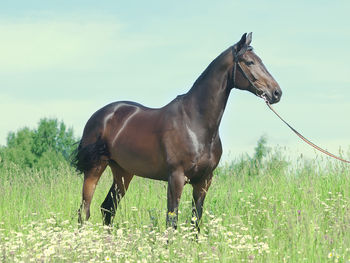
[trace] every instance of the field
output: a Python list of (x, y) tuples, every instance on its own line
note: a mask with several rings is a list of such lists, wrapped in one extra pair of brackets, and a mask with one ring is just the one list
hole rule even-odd
[(99, 208), (111, 184), (111, 172), (106, 172), (101, 179), (93, 199), (91, 220), (80, 228), (77, 222), (77, 212), (81, 199), (82, 175), (77, 174), (70, 166), (62, 164), (59, 169), (23, 170), (12, 164), (5, 164), (0, 170), (0, 261), (5, 262), (350, 262), (350, 166), (319, 157), (314, 160), (306, 160), (301, 157), (291, 164), (280, 150), (274, 150), (259, 161), (246, 157), (222, 165), (215, 171), (215, 177), (206, 199), (200, 234), (197, 238), (190, 223), (191, 211), (191, 186), (186, 185), (181, 201), (179, 220), (179, 226), (176, 231), (165, 228), (166, 200), (166, 183), (135, 177), (125, 197), (119, 206), (113, 227), (102, 227)]

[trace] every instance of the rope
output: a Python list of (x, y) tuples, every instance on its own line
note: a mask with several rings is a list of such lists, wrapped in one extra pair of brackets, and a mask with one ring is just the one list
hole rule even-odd
[(295, 134), (308, 144), (310, 145), (319, 151), (331, 157), (346, 163), (350, 163), (350, 161), (343, 159), (327, 151), (316, 145), (309, 140), (307, 139), (297, 131), (282, 118), (272, 107), (269, 102), (265, 99), (265, 101), (268, 107), (276, 114), (278, 118), (284, 122)]

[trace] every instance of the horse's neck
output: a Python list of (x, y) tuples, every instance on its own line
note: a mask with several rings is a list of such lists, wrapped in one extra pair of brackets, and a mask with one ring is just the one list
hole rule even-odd
[(192, 120), (199, 124), (212, 133), (216, 133), (220, 124), (221, 120), (228, 98), (231, 89), (230, 85), (232, 85), (232, 75), (233, 60), (231, 48), (229, 48), (217, 57), (206, 69), (196, 81), (190, 91), (185, 96), (184, 103), (190, 117), (194, 119)]

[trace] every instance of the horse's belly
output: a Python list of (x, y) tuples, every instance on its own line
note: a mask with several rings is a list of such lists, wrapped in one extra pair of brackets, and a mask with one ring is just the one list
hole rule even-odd
[(122, 168), (132, 174), (147, 178), (155, 179), (160, 180), (167, 180), (167, 177), (165, 165), (161, 152), (160, 147), (156, 139), (152, 136), (145, 137), (140, 134), (133, 138), (129, 135), (130, 136), (121, 137), (119, 141), (113, 147), (112, 154), (111, 158), (119, 164)]

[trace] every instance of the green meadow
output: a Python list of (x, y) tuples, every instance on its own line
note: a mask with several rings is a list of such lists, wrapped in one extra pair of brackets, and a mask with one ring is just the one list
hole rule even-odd
[[(135, 177), (125, 197), (120, 204), (112, 227), (103, 226), (99, 207), (106, 195), (112, 182), (111, 172), (106, 170), (96, 189), (91, 208), (91, 219), (81, 227), (77, 222), (77, 212), (81, 199), (82, 176), (64, 162), (59, 167), (29, 168), (24, 169), (13, 163), (4, 163), (0, 168), (0, 262), (7, 262), (350, 262), (350, 169), (349, 165), (327, 159), (320, 156), (313, 160), (301, 158), (290, 162), (287, 151), (276, 149), (259, 156), (258, 146), (257, 151), (253, 158), (245, 155), (229, 163), (222, 164), (216, 169), (214, 180), (206, 198), (200, 233), (198, 237), (191, 224), (191, 185), (186, 185), (181, 200), (178, 229), (174, 230), (165, 228), (166, 204), (166, 183)], [(348, 153), (343, 156), (350, 158)]]

